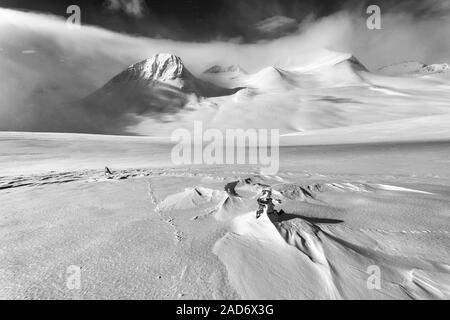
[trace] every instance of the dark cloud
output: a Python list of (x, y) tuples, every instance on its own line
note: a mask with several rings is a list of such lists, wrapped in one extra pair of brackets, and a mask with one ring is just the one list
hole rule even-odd
[[(100, 26), (114, 31), (149, 37), (169, 38), (174, 40), (197, 41), (208, 41), (220, 39), (239, 39), (244, 42), (253, 42), (267, 38), (267, 33), (261, 32), (255, 32), (255, 25), (265, 20), (269, 21), (277, 16), (295, 20), (301, 24), (312, 19), (319, 19), (343, 11), (350, 12), (355, 16), (364, 17), (368, 5), (375, 4), (381, 7), (383, 14), (406, 14), (419, 21), (426, 18), (444, 16), (448, 14), (450, 1), (446, 0), (270, 0), (166, 0), (162, 1), (144, 0), (60, 0), (56, 1), (46, 0), (0, 0), (0, 6), (44, 12), (65, 16), (67, 6), (74, 4), (80, 6), (82, 13), (82, 23)], [(282, 37), (287, 32), (274, 32), (271, 37)]]

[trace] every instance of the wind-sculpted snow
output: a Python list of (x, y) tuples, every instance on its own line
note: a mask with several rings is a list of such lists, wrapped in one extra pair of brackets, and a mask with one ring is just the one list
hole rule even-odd
[(207, 206), (212, 206), (216, 205), (226, 197), (226, 193), (223, 191), (213, 190), (208, 188), (198, 187), (192, 188), (194, 189), (189, 188), (182, 192), (169, 196), (160, 203), (157, 206), (156, 210), (161, 210), (165, 211), (170, 210), (183, 210), (197, 208), (201, 209)]
[[(337, 294), (328, 298), (357, 299), (362, 297), (361, 293), (367, 290), (367, 282), (360, 275), (353, 273), (351, 269), (364, 271), (367, 267), (373, 265), (379, 267), (385, 276), (384, 281), (390, 282), (393, 288), (382, 288), (377, 292), (368, 292), (370, 297), (372, 293), (377, 296), (389, 298), (440, 299), (444, 299), (450, 297), (450, 283), (448, 279), (448, 266), (419, 258), (389, 255), (378, 250), (348, 242), (333, 235), (327, 226), (334, 223), (344, 223), (344, 221), (333, 222), (327, 221), (312, 223), (299, 219), (286, 221), (278, 225), (279, 232), (288, 243), (310, 258), (318, 267), (325, 271), (323, 275), (328, 277), (328, 283), (334, 283), (337, 290)], [(325, 226), (323, 231), (320, 225)]]
[[(260, 185), (249, 178), (229, 184), (228, 198), (218, 210), (218, 220), (230, 220), (230, 232), (216, 243), (214, 251), (226, 265), (231, 283), (243, 299), (282, 299), (289, 298), (312, 299), (375, 299), (379, 298), (416, 299), (444, 299), (450, 297), (449, 265), (426, 259), (389, 253), (373, 245), (373, 238), (356, 237), (353, 242), (340, 238), (338, 230), (345, 227), (347, 221), (332, 217), (333, 209), (337, 216), (339, 211), (328, 200), (328, 194), (340, 193), (355, 194), (363, 201), (367, 192), (381, 195), (385, 192), (390, 192), (390, 196), (399, 197), (402, 192), (412, 192), (427, 193), (416, 190), (392, 186), (343, 182), (334, 182), (304, 186), (293, 183), (273, 186), (274, 199), (281, 200), (277, 210), (283, 209), (284, 213), (280, 215), (263, 216), (259, 219), (255, 219), (255, 209), (249, 210), (250, 204), (255, 198), (251, 191), (256, 192)], [(368, 282), (370, 265), (382, 270), (382, 286), (376, 290), (370, 289)], [(315, 217), (309, 212), (330, 212), (321, 217)], [(247, 192), (234, 192), (240, 184)]]

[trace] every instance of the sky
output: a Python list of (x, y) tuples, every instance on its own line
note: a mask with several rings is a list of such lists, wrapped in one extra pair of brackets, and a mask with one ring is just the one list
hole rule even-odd
[[(262, 39), (278, 37), (285, 34), (281, 32), (270, 33), (262, 32), (257, 26), (266, 19), (279, 16), (291, 19), (299, 24), (331, 15), (341, 11), (351, 12), (356, 15), (361, 15), (370, 4), (379, 5), (383, 13), (392, 13), (408, 15), (418, 20), (425, 18), (438, 17), (450, 8), (450, 1), (446, 0), (238, 0), (234, 1), (226, 0), (166, 0), (160, 1), (148, 0), (0, 0), (0, 7), (21, 9), (55, 14), (65, 16), (67, 7), (73, 4), (78, 5), (82, 11), (82, 23), (99, 26), (113, 31), (148, 37), (153, 37), (187, 41), (231, 40), (245, 42), (253, 42)], [(281, 31), (291, 32), (296, 28), (287, 28)]]
[[(287, 68), (303, 64), (314, 54), (314, 50), (326, 49), (353, 53), (371, 72), (387, 65), (413, 60), (428, 63), (443, 63), (450, 61), (450, 0), (392, 1), (363, 1), (223, 0), (173, 0), (155, 1), (123, 0), (81, 1), (69, 0), (48, 1), (0, 0), (0, 104), (0, 130), (26, 131), (31, 130), (45, 131), (46, 117), (58, 117), (61, 104), (86, 97), (130, 65), (161, 52), (173, 53), (181, 57), (186, 66), (196, 75), (214, 64), (228, 65), (238, 64), (251, 73), (271, 65)], [(380, 5), (382, 30), (369, 30), (366, 25), (367, 15), (366, 11), (368, 3)], [(67, 6), (72, 4), (80, 5), (82, 27), (78, 30), (67, 28)]]

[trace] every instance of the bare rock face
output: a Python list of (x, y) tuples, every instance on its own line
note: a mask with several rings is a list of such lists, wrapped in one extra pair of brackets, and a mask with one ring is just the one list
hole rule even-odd
[(153, 57), (134, 64), (114, 78), (114, 82), (137, 80), (135, 81), (157, 81), (166, 82), (182, 78), (185, 68), (180, 58), (174, 55), (168, 54), (158, 54)]

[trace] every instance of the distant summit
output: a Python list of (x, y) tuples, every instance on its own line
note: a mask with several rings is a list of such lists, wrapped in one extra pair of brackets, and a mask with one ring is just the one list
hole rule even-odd
[(442, 63), (444, 64), (435, 64), (427, 65), (421, 68), (420, 71), (422, 73), (440, 73), (449, 72), (450, 70), (450, 65), (446, 63)]
[(246, 74), (247, 72), (238, 65), (233, 65), (225, 67), (223, 66), (218, 65), (214, 65), (203, 72), (205, 74), (209, 74), (228, 73), (239, 73)]
[(403, 75), (416, 75), (418, 76), (432, 74), (450, 72), (450, 65), (445, 63), (441, 64), (433, 64), (427, 65), (421, 62), (415, 61), (407, 61), (404, 62), (387, 66), (378, 69), (378, 73), (386, 75), (394, 76)]

